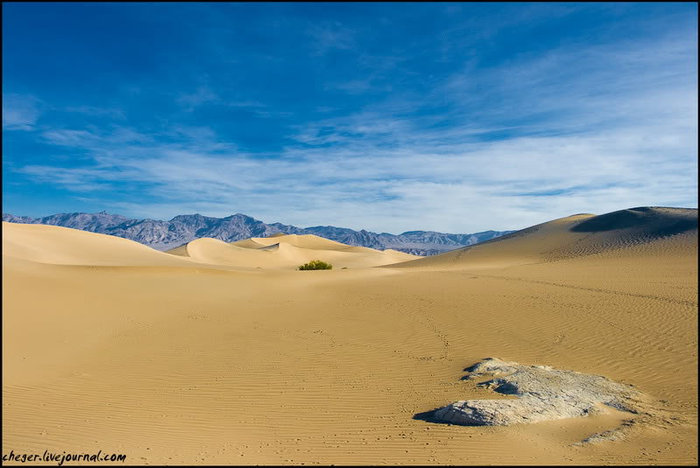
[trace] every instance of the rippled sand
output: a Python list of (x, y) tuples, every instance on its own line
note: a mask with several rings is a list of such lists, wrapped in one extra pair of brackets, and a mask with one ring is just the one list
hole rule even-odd
[[(167, 254), (125, 240), (58, 227), (3, 224), (3, 452), (94, 452), (100, 450), (127, 454), (127, 463), (172, 464), (374, 464), (697, 464), (697, 210), (652, 210), (599, 219), (583, 231), (574, 229), (594, 216), (581, 215), (560, 219), (473, 248), (396, 265), (412, 256), (347, 246), (312, 236), (287, 236), (228, 244), (206, 238)], [(430, 423), (413, 416), (459, 400), (494, 398), (493, 393), (462, 378), (464, 368), (488, 356), (605, 376), (649, 394), (662, 417), (635, 423), (622, 440), (574, 445), (589, 436), (620, 425), (630, 414), (614, 411), (590, 417), (505, 427), (465, 427)], [(295, 271), (294, 266), (317, 257), (335, 264), (332, 271)], [(662, 229), (694, 217), (695, 228)]]

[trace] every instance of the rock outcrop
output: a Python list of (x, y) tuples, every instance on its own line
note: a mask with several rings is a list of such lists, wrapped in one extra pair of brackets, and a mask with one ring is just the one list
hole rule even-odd
[(590, 375), (568, 370), (560, 370), (545, 366), (529, 366), (493, 358), (488, 358), (466, 369), (469, 373), (464, 379), (492, 378), (478, 385), (488, 387), (501, 394), (514, 396), (514, 399), (474, 400), (459, 401), (433, 411), (429, 419), (433, 421), (461, 425), (508, 425), (586, 416), (600, 410), (603, 405), (636, 414), (642, 394), (630, 386), (615, 382), (601, 376)]

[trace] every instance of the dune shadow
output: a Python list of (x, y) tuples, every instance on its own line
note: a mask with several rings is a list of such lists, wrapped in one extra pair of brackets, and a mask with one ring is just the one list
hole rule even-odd
[(621, 210), (587, 219), (570, 228), (572, 232), (592, 233), (616, 230), (636, 229), (643, 230), (648, 234), (657, 237), (673, 235), (693, 229), (697, 229), (698, 224), (697, 215), (697, 209), (640, 207)]

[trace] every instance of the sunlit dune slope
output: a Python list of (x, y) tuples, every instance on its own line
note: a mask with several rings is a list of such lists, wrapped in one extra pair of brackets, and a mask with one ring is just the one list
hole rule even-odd
[(638, 207), (597, 216), (590, 214), (579, 214), (536, 225), (496, 239), (439, 255), (393, 265), (392, 268), (419, 267), (444, 269), (457, 268), (495, 268), (555, 261), (591, 255), (648, 244), (674, 236), (678, 242), (697, 244), (698, 209), (651, 207)]
[[(258, 238), (251, 238), (250, 240), (261, 246), (268, 246), (279, 243), (282, 243), (301, 248), (323, 250), (346, 250), (353, 247), (351, 246), (313, 235), (303, 235), (292, 234), (288, 235), (275, 235), (270, 237)], [(240, 242), (245, 243), (245, 240), (233, 243), (237, 245)]]
[(21, 224), (2, 222), (2, 248), (3, 258), (17, 259), (34, 262), (52, 264), (67, 265), (120, 266), (184, 266), (193, 264), (188, 259), (169, 255), (133, 241), (117, 237), (56, 226), (28, 224)]
[(351, 246), (312, 235), (279, 235), (268, 238), (254, 238), (228, 243), (216, 239), (206, 238), (198, 239), (168, 252), (175, 255), (186, 256), (197, 262), (243, 268), (282, 269), (294, 269), (304, 263), (317, 259), (329, 262), (336, 268), (365, 268), (389, 264), (419, 258), (412, 255), (392, 250), (383, 251), (362, 247)]

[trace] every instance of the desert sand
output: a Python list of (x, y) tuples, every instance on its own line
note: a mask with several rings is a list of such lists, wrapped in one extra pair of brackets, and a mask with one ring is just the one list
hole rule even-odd
[[(583, 214), (555, 220), (486, 243), (428, 258), (348, 246), (313, 236), (279, 236), (228, 243), (202, 238), (166, 253), (130, 241), (58, 227), (3, 223), (3, 452), (124, 453), (128, 464), (697, 464), (698, 319), (697, 209), (643, 208), (600, 215)], [(611, 408), (588, 416), (505, 426), (465, 426), (434, 423), (419, 415), (458, 401), (507, 398), (462, 378), (467, 368), (487, 357), (602, 376), (646, 395), (648, 406), (637, 414)], [(295, 271), (297, 265), (316, 258), (333, 263), (333, 271)], [(598, 437), (622, 427), (621, 437)]]

